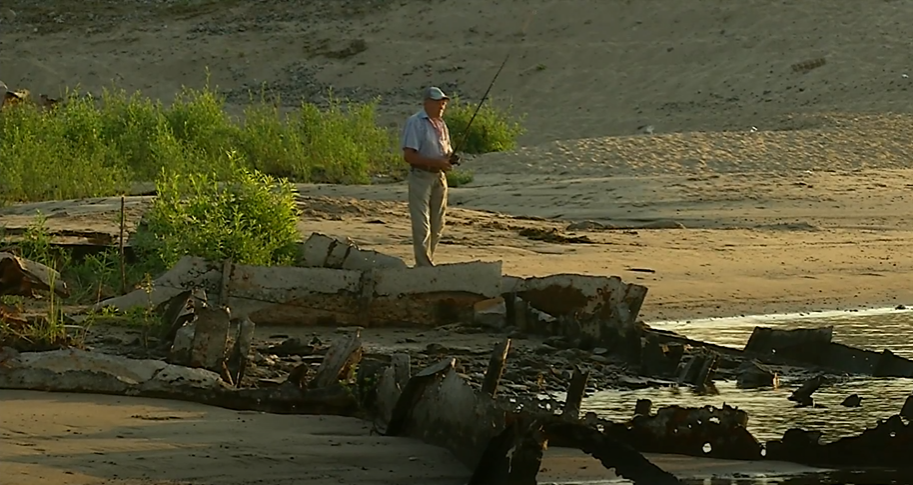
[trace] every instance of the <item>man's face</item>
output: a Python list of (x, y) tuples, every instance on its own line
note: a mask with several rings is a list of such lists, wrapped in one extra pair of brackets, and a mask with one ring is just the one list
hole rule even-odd
[(424, 106), (425, 110), (429, 117), (436, 118), (440, 118), (443, 114), (447, 104), (448, 99), (437, 100), (429, 99), (424, 100)]

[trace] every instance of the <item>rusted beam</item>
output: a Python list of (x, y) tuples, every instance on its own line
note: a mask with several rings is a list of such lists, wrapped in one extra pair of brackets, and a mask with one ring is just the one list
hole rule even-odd
[(568, 390), (562, 415), (564, 419), (575, 421), (579, 419), (579, 414), (589, 375), (589, 371), (584, 371), (579, 365), (575, 365), (574, 370)]
[(507, 356), (511, 345), (511, 339), (508, 338), (495, 345), (493, 352), (492, 352), (488, 367), (482, 384), (481, 391), (491, 397), (495, 397), (506, 363)]

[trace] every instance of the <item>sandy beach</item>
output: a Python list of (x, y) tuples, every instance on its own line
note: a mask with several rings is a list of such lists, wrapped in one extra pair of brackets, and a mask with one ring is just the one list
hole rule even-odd
[[(0, 78), (9, 86), (57, 96), (68, 86), (95, 92), (114, 84), (167, 102), (182, 85), (201, 87), (206, 76), (226, 94), (231, 112), (240, 112), (248, 90), (265, 85), (290, 106), (319, 98), (324, 87), (360, 102), (381, 95), (380, 120), (395, 127), (418, 107), (417, 92), (430, 83), (475, 102), (508, 52), (513, 56), (493, 91), (495, 101), (525, 115), (526, 132), (515, 151), (469, 158), (463, 167), (474, 174), (473, 183), (450, 190), (448, 224), (437, 261), (502, 260), (505, 273), (526, 276), (568, 272), (618, 276), (650, 288), (640, 317), (652, 321), (913, 304), (913, 105), (907, 101), (912, 90), (913, 8), (909, 3), (806, 0), (802, 2), (691, 0), (681, 2), (569, 0), (428, 2), (278, 1), (100, 2), (10, 0), (0, 5)], [(469, 472), (442, 450), (412, 441), (371, 436), (363, 423), (342, 418), (245, 414), (181, 403), (122, 398), (0, 391), (0, 475), (8, 485), (125, 485), (335, 483), (463, 483)], [(412, 261), (404, 183), (363, 186), (300, 185), (303, 235), (322, 231)], [(40, 207), (51, 230), (114, 232), (114, 202), (86, 201), (0, 208), (0, 226), (24, 227)], [(582, 475), (582, 465), (565, 456), (556, 458), (540, 480)], [(131, 222), (138, 218), (147, 199), (135, 198), (128, 203)], [(672, 458), (661, 462), (685, 476), (698, 473)], [(824, 58), (826, 63), (808, 72), (791, 68), (795, 64)], [(339, 55), (357, 41), (366, 49), (351, 55)]]
[[(445, 450), (405, 438), (389, 438), (370, 434), (370, 427), (355, 419), (329, 416), (285, 416), (232, 411), (189, 403), (137, 398), (2, 390), (3, 421), (0, 427), (0, 453), (4, 485), (213, 485), (290, 484), (305, 483), (323, 485), (346, 483), (389, 484), (407, 483), (464, 484), (471, 473)], [(751, 464), (721, 460), (699, 460), (668, 455), (650, 455), (652, 460), (681, 477), (799, 473), (813, 470), (806, 467), (781, 463)], [(592, 458), (574, 450), (549, 449), (538, 478), (542, 483), (570, 480), (617, 480), (616, 476)]]

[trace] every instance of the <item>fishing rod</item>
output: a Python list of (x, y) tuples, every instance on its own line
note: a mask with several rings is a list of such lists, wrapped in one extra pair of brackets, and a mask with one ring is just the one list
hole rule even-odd
[[(468, 138), (472, 124), (477, 115), (488, 96), (496, 81), (510, 57), (511, 53), (509, 50), (507, 55), (492, 79), (487, 89), (483, 95), (464, 130), (463, 135), (454, 149), (452, 153), (457, 153), (465, 144)], [(455, 165), (459, 165), (459, 161), (453, 164)]]
[[(454, 148), (453, 153), (458, 153), (465, 145), (469, 136), (471, 126), (482, 106), (488, 97), (497, 79), (510, 58), (513, 48), (511, 47), (482, 97), (475, 109), (475, 110), (464, 130), (462, 137)], [(521, 31), (521, 35), (525, 41), (527, 30), (531, 20), (537, 11), (533, 11), (528, 15)], [(455, 165), (459, 165), (460, 161), (456, 161)]]

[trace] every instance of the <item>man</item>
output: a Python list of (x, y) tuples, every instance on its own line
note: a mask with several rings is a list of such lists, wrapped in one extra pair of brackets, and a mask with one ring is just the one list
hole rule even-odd
[(413, 242), (416, 266), (433, 266), (433, 254), (442, 234), (447, 204), (448, 189), (446, 175), (459, 160), (458, 156), (453, 153), (448, 127), (442, 117), (450, 98), (437, 87), (429, 87), (424, 90), (423, 109), (408, 118), (403, 129), (401, 145), (404, 159), (410, 166), (408, 178), (408, 202), (412, 226)]

